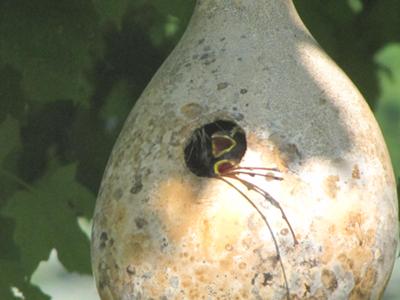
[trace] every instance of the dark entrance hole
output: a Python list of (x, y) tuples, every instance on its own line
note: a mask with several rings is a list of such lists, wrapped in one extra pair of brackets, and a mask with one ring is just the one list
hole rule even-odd
[(204, 125), (194, 130), (184, 149), (184, 157), (186, 165), (191, 172), (200, 177), (216, 177), (214, 170), (214, 166), (218, 161), (227, 160), (235, 164), (239, 164), (246, 150), (247, 146), (245, 132), (239, 125), (234, 122), (226, 120), (218, 120)]

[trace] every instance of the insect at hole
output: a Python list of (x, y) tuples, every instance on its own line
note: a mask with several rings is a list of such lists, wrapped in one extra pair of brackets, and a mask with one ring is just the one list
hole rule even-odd
[(234, 122), (226, 120), (218, 120), (204, 125), (194, 130), (184, 149), (184, 157), (186, 165), (191, 172), (200, 177), (217, 177), (221, 167), (221, 171), (232, 168), (239, 164), (246, 151), (247, 146), (245, 133), (243, 129)]

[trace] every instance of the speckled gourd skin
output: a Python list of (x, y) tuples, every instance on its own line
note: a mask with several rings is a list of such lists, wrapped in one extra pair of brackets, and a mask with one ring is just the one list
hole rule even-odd
[(111, 155), (99, 193), (94, 219), (92, 249), (93, 269), (101, 299), (285, 299), (286, 295), (282, 274), (269, 232), (258, 214), (238, 193), (218, 179), (198, 178), (186, 168), (183, 157), (184, 146), (194, 129), (219, 118), (237, 122), (246, 131), (248, 148), (241, 165), (278, 167), (282, 172), (283, 181), (269, 181), (253, 178), (280, 202), (288, 217), (299, 241), (296, 247), (278, 210), (252, 192), (246, 193), (260, 204), (276, 234), (287, 275), (292, 299), (379, 299), (393, 267), (398, 234), (397, 219), (398, 211), (394, 177), (385, 144), (374, 117), (360, 94), (350, 81), (319, 47), (305, 28), (289, 0), (199, 0), (192, 20), (180, 43), (156, 74), (131, 112)]

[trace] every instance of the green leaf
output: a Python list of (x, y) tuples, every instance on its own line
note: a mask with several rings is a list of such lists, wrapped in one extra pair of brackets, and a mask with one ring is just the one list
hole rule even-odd
[(23, 93), (21, 86), (22, 74), (15, 69), (9, 65), (0, 66), (0, 123), (4, 120), (7, 115), (11, 115), (15, 118), (18, 118), (23, 115), (24, 110), (28, 102), (28, 101)]
[(375, 113), (380, 124), (387, 143), (396, 175), (400, 177), (400, 93), (400, 43), (389, 43), (375, 55), (375, 62), (379, 65), (378, 76), (381, 93)]
[(21, 292), (22, 292), (25, 298), (23, 299), (36, 300), (45, 300), (50, 299), (47, 295), (43, 294), (38, 288), (30, 284), (29, 279), (28, 281), (29, 276), (25, 273), (21, 265), (17, 261), (0, 259), (0, 292), (1, 298), (6, 300), (11, 299), (16, 299), (12, 293), (11, 288), (17, 288)]
[(7, 299), (14, 299), (13, 295), (11, 291), (11, 287), (20, 286), (23, 282), (23, 273), (20, 266), (13, 261), (8, 260), (0, 259), (0, 266), (1, 270), (0, 275), (0, 294)]
[(69, 165), (60, 168), (43, 178), (33, 186), (31, 190), (17, 192), (9, 200), (3, 211), (3, 215), (13, 218), (15, 222), (14, 241), (20, 247), (21, 263), (27, 275), (31, 274), (36, 268), (40, 260), (46, 260), (52, 248), (56, 248), (60, 259), (68, 270), (83, 273), (90, 273), (89, 242), (80, 229), (77, 222), (77, 216), (83, 215), (88, 216), (93, 212), (94, 195), (75, 180), (76, 165)]
[(0, 165), (7, 155), (13, 150), (20, 146), (19, 129), (19, 125), (17, 121), (11, 117), (7, 117), (0, 125)]
[(0, 207), (2, 207), (9, 196), (13, 194), (17, 188), (19, 188), (24, 184), (15, 174), (17, 157), (15, 156), (17, 150), (20, 149), (21, 142), (20, 139), (20, 130), (18, 122), (13, 118), (8, 116), (0, 125)]
[(0, 260), (18, 260), (19, 258), (19, 250), (17, 246), (15, 245), (12, 234), (14, 230), (15, 226), (15, 224), (11, 218), (5, 218), (1, 216), (0, 217)]
[(361, 0), (348, 0), (347, 3), (354, 13), (358, 13), (362, 11), (363, 9), (363, 4)]
[(117, 130), (120, 130), (124, 121), (128, 115), (134, 103), (132, 102), (134, 91), (132, 91), (135, 87), (132, 88), (132, 84), (126, 80), (121, 80), (114, 85), (107, 98), (105, 103), (102, 108), (99, 114), (101, 119), (104, 121), (106, 131), (111, 134), (117, 135)]
[(24, 94), (34, 101), (43, 103), (60, 99), (71, 99), (78, 103), (85, 104), (92, 90), (86, 79), (86, 72), (93, 63), (93, 53), (97, 53), (101, 45), (97, 28), (97, 17), (95, 11), (90, 2), (77, 0), (67, 1), (39, 0), (35, 1), (15, 0), (1, 0), (0, 5), (0, 64), (6, 63), (19, 71), (22, 76), (21, 84)]
[(121, 26), (122, 19), (127, 10), (132, 4), (132, 0), (120, 0), (116, 1), (104, 0), (92, 0), (93, 5), (95, 8), (100, 20), (100, 24), (107, 24), (108, 22), (112, 22), (116, 24), (119, 29)]
[(175, 0), (171, 1), (157, 0), (151, 0), (150, 2), (154, 8), (158, 11), (160, 15), (159, 22), (149, 33), (154, 45), (158, 46), (162, 45), (165, 41), (170, 40), (174, 41), (174, 45), (178, 40), (178, 39), (182, 34), (185, 29), (193, 10), (194, 6), (194, 1), (190, 0)]
[(195, 1), (191, 0), (175, 0), (171, 1), (159, 0), (153, 0), (149, 2), (152, 3), (156, 9), (163, 13), (161, 14), (174, 16), (181, 20), (185, 23), (190, 17), (193, 10), (194, 5)]

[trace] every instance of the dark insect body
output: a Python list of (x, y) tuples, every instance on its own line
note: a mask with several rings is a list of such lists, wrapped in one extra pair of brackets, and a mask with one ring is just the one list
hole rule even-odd
[(277, 241), (268, 220), (255, 203), (241, 190), (227, 179), (231, 179), (240, 183), (245, 186), (248, 190), (252, 190), (261, 195), (274, 206), (280, 210), (282, 217), (287, 224), (293, 238), (295, 246), (298, 243), (295, 234), (283, 210), (278, 201), (273, 198), (267, 191), (245, 179), (239, 177), (239, 175), (260, 176), (274, 180), (283, 180), (283, 178), (273, 174), (279, 171), (275, 168), (253, 167), (242, 167), (239, 165), (247, 147), (245, 131), (232, 121), (218, 120), (207, 124), (195, 130), (184, 150), (185, 161), (187, 166), (191, 172), (198, 176), (220, 179), (234, 189), (249, 202), (262, 218), (268, 229), (272, 237), (278, 259), (281, 267), (286, 289), (287, 299), (290, 299), (290, 291), (284, 266), (281, 257)]

